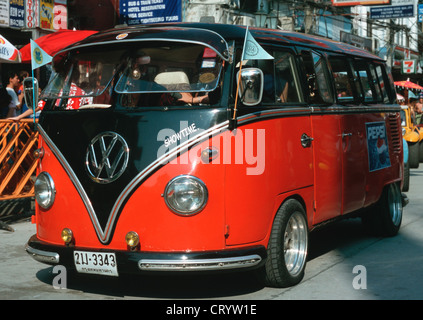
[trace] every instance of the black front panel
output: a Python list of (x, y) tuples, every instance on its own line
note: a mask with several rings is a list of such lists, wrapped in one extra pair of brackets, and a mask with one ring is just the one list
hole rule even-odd
[[(166, 140), (169, 146), (165, 146), (164, 137), (173, 132), (184, 137), (183, 141), (190, 139), (206, 130), (226, 120), (227, 116), (226, 110), (220, 109), (216, 113), (216, 109), (186, 110), (154, 110), (139, 112), (119, 112), (111, 110), (88, 110), (48, 112), (43, 112), (40, 121), (40, 125), (71, 167), (91, 202), (100, 226), (104, 230), (113, 207), (118, 197), (128, 184), (141, 172), (154, 162), (165, 150), (169, 151), (177, 147), (182, 142), (175, 137), (171, 140)], [(88, 149), (94, 137), (105, 132), (114, 132), (121, 136), (126, 142), (129, 148), (129, 158), (127, 167), (121, 176), (113, 182), (107, 183), (98, 183), (91, 178), (87, 169), (86, 162)], [(187, 127), (191, 127), (190, 135), (187, 135), (188, 131)]]

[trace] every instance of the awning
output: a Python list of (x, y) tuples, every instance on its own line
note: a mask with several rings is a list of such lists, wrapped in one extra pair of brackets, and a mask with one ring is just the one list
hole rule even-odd
[[(51, 56), (53, 56), (58, 52), (68, 46), (78, 42), (97, 32), (98, 31), (84, 30), (79, 31), (67, 30), (62, 30), (41, 37), (35, 40), (35, 41), (45, 52)], [(31, 62), (30, 43), (21, 48), (20, 50), (22, 62)]]

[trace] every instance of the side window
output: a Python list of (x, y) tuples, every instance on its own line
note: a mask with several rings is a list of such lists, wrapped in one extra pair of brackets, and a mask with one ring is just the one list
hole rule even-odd
[(303, 59), (306, 75), (309, 99), (309, 102), (313, 104), (333, 104), (333, 96), (329, 79), (327, 66), (324, 58), (318, 53), (306, 50), (304, 50), (300, 53)]
[(264, 49), (275, 58), (272, 60), (252, 60), (244, 61), (243, 68), (252, 67), (259, 68), (262, 70), (264, 77), (264, 85), (262, 102), (265, 104), (289, 104), (303, 102), (302, 93), (300, 87), (295, 59), (292, 53), (285, 51), (273, 51), (268, 48)]
[(347, 103), (354, 102), (354, 81), (355, 77), (352, 72), (350, 66), (349, 62), (346, 58), (334, 56), (329, 57), (329, 61), (332, 71), (333, 78), (334, 80), (337, 99), (339, 103)]
[(277, 102), (284, 103), (302, 102), (303, 101), (298, 79), (297, 69), (295, 63), (294, 57), (291, 53), (280, 51), (274, 51), (275, 82), (276, 96)]

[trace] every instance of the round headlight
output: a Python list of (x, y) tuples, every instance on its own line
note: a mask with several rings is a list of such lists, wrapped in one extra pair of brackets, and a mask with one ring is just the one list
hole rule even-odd
[(46, 172), (41, 172), (38, 176), (35, 182), (34, 186), (35, 194), (35, 198), (37, 202), (42, 208), (47, 209), (53, 204), (55, 197), (56, 190), (55, 189), (54, 182), (51, 176)]
[(197, 213), (203, 209), (207, 202), (208, 198), (208, 192), (204, 183), (199, 179), (195, 177), (187, 175), (179, 176), (171, 180), (166, 186), (164, 194), (164, 198), (167, 205), (173, 212), (183, 215), (191, 215)]

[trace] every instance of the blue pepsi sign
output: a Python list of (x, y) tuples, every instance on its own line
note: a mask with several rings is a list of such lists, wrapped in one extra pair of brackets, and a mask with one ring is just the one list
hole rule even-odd
[(389, 153), (388, 141), (385, 122), (372, 122), (370, 123), (366, 123), (366, 128), (367, 140), (369, 163), (369, 170), (370, 172), (382, 169), (388, 167), (391, 165)]

